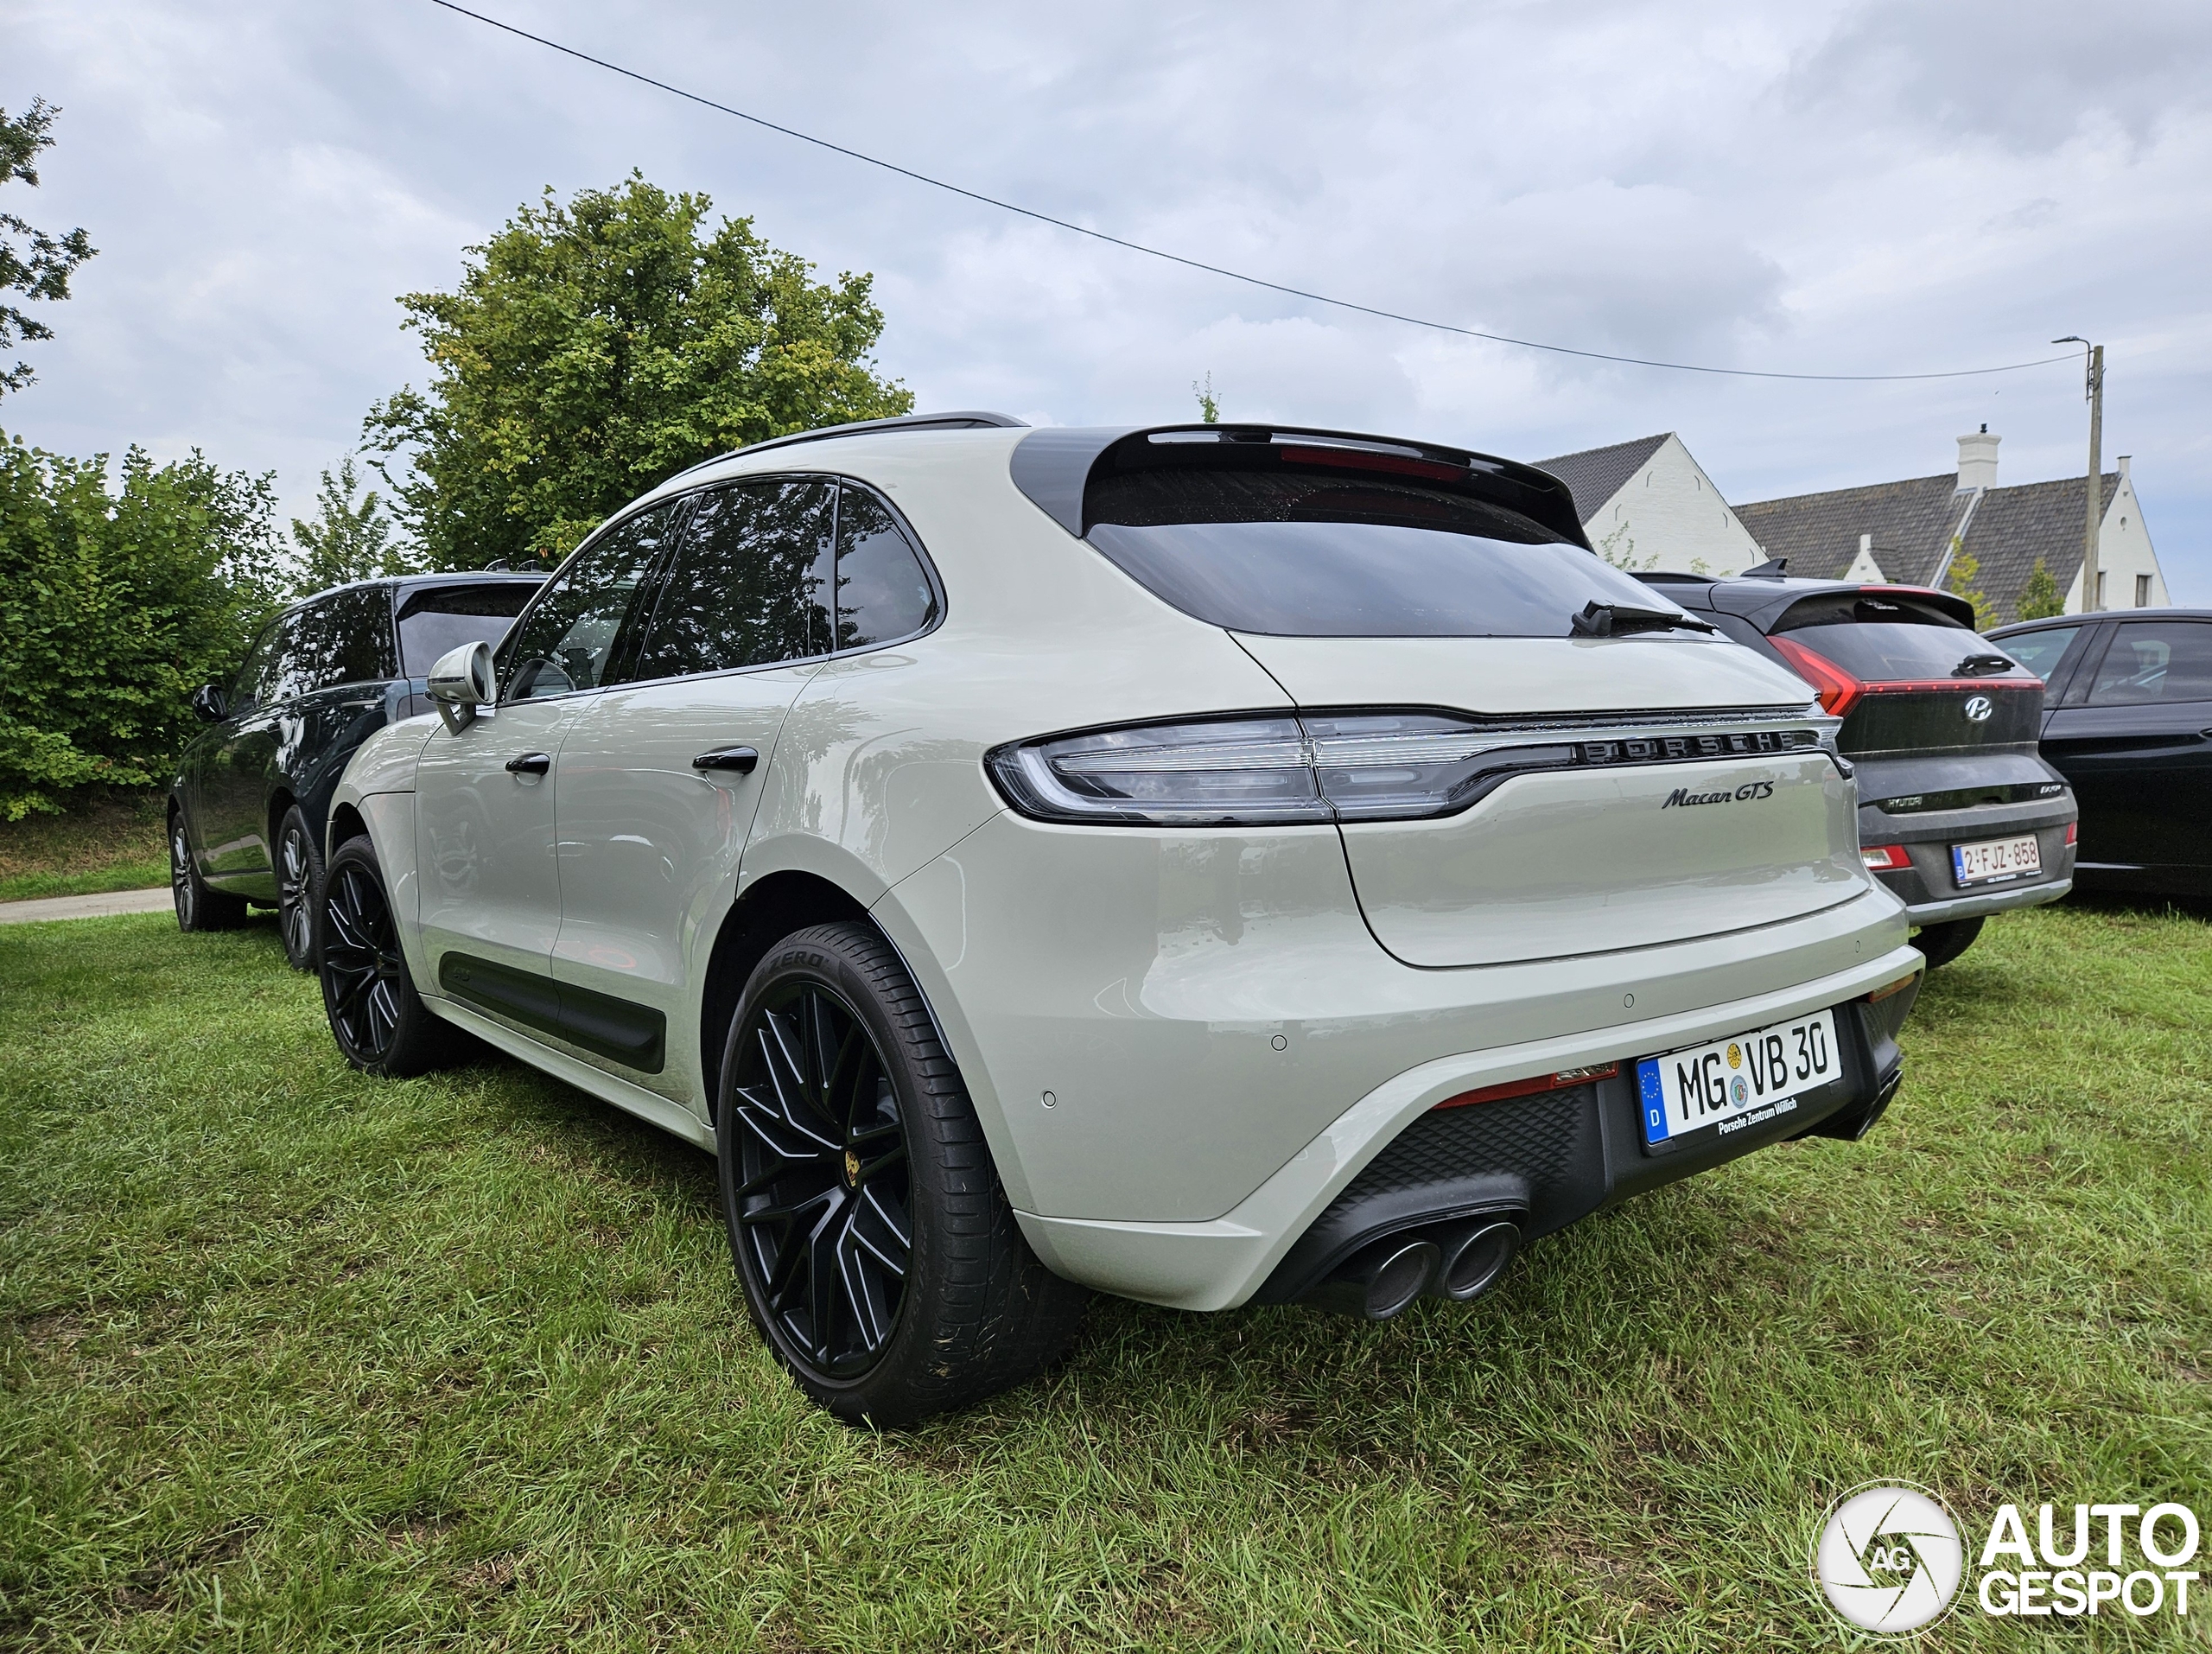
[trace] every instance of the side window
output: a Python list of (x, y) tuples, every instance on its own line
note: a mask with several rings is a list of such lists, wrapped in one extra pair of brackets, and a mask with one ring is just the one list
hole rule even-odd
[(272, 678), (279, 630), (282, 620), (266, 625), (248, 652), (236, 676), (229, 697), (229, 711), (233, 717), (250, 712), (265, 702)]
[(648, 680), (798, 659), (829, 652), (830, 627), (824, 609), (834, 485), (817, 480), (748, 481), (699, 495), (677, 555), (661, 589), (636, 676)]
[(283, 619), (276, 671), (276, 697), (285, 698), (345, 684), (385, 681), (396, 676), (390, 588), (378, 583), (337, 591), (292, 612)]
[(937, 601), (917, 551), (887, 506), (869, 491), (848, 484), (840, 488), (836, 542), (836, 647), (841, 650), (861, 648), (918, 633), (937, 618)]
[(679, 512), (677, 502), (670, 502), (620, 524), (584, 549), (545, 587), (542, 597), (509, 634), (500, 651), (501, 698), (510, 701), (543, 697), (600, 687), (611, 679), (610, 665), (620, 665), (616, 646), (628, 643), (624, 630), (634, 601)]
[(2212, 623), (2178, 621), (2138, 621), (2121, 624), (2098, 668), (2087, 700), (2088, 705), (2101, 706), (2212, 701)]
[(1998, 646), (2050, 684), (2055, 683), (2055, 673), (2081, 634), (2083, 627), (2053, 627), (1999, 640)]
[(405, 676), (423, 678), (439, 658), (461, 645), (480, 640), (496, 646), (538, 588), (518, 580), (478, 586), (441, 585), (417, 588), (404, 600), (397, 616)]

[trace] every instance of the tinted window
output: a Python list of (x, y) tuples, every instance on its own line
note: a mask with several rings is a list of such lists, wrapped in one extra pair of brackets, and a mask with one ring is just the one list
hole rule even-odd
[(2088, 705), (2101, 705), (2212, 701), (2212, 624), (2182, 621), (2141, 621), (2121, 624), (2099, 665), (2088, 699)]
[(270, 699), (281, 699), (345, 684), (385, 681), (397, 675), (394, 658), (390, 588), (381, 584), (344, 588), (296, 608), (280, 618)]
[(836, 535), (836, 648), (853, 649), (912, 635), (930, 625), (937, 616), (937, 602), (918, 554), (885, 503), (864, 489), (848, 484), (840, 490)]
[(537, 698), (594, 688), (621, 677), (620, 657), (632, 641), (624, 629), (638, 591), (657, 559), (680, 508), (675, 501), (635, 516), (603, 534), (579, 552), (546, 587), (542, 597), (500, 646), (503, 699)]
[(271, 621), (257, 638), (236, 676), (229, 697), (230, 716), (239, 716), (263, 703), (268, 697), (268, 691), (272, 681), (279, 623)]
[(397, 617), (404, 676), (423, 678), (440, 657), (461, 645), (479, 641), (497, 646), (512, 621), (538, 589), (537, 586), (517, 581), (477, 587), (444, 586), (416, 589), (404, 600)]
[(2055, 674), (2082, 632), (2081, 626), (2051, 628), (2013, 635), (1998, 640), (1997, 646), (2049, 682), (2055, 682)]
[(1150, 591), (1188, 614), (1225, 627), (1262, 633), (1318, 636), (1569, 636), (1571, 616), (1592, 601), (1648, 608), (1665, 603), (1649, 588), (1519, 513), (1460, 493), (1379, 474), (1196, 468), (1137, 471), (1095, 481), (1086, 498), (1089, 542)]
[[(2002, 678), (2007, 676), (2001, 651), (1965, 627), (1885, 622), (1826, 624), (1792, 629), (1779, 634), (1806, 646), (1866, 683), (1945, 680), (1955, 678)], [(1963, 673), (1958, 669), (1972, 661), (1974, 666)]]
[(825, 653), (830, 648), (830, 625), (821, 601), (827, 595), (834, 485), (817, 479), (745, 483), (698, 495), (683, 540), (658, 598), (637, 676), (649, 679), (765, 665)]

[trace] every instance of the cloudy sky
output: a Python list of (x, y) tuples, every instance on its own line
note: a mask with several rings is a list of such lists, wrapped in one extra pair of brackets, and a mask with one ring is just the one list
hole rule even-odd
[[(2108, 345), (2106, 455), (2127, 454), (2177, 601), (2212, 603), (2212, 6), (2191, 3), (1613, 3), (1184, 6), (587, 4), (578, 0), (471, 0), (477, 9), (776, 120), (1060, 217), (1295, 286), (1457, 324), (1597, 350), (1743, 368), (1832, 373), (1926, 372), (2037, 359), (2066, 333)], [(1063, 423), (1191, 417), (1192, 379), (1211, 372), (1226, 413), (1421, 436), (1528, 459), (1674, 429), (1736, 501), (1952, 469), (1956, 436), (1984, 422), (2004, 436), (2000, 481), (2077, 472), (2087, 437), (2077, 363), (1972, 379), (1859, 385), (1736, 379), (1610, 366), (1454, 338), (1243, 287), (995, 212), (668, 98), (417, 0), (350, 5), (174, 0), (0, 0), (0, 107), (43, 96), (65, 109), (36, 193), (10, 184), (0, 205), (50, 229), (84, 225), (100, 250), (31, 358), (41, 382), (0, 402), (0, 427), (60, 451), (202, 449), (225, 466), (276, 470), (288, 506), (301, 511), (375, 398), (424, 373), (393, 296), (455, 283), (463, 253), (530, 197), (645, 176), (698, 191), (825, 270), (870, 270), (889, 320), (880, 361), (929, 408), (988, 407)]]

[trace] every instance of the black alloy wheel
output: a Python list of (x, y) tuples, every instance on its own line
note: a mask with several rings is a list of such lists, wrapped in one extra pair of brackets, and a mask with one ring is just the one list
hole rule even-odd
[(247, 905), (244, 899), (209, 889), (193, 862), (186, 824), (181, 808), (173, 808), (168, 822), (173, 903), (180, 931), (189, 933), (236, 929), (246, 921)]
[(315, 843), (302, 812), (296, 805), (285, 813), (278, 834), (276, 860), (279, 898), (278, 909), (280, 931), (288, 961), (295, 969), (308, 970), (315, 969), (315, 901), (321, 875)]
[(808, 1367), (835, 1381), (858, 1378), (880, 1360), (905, 1301), (912, 1250), (910, 1163), (895, 1090), (874, 1038), (856, 1010), (826, 984), (799, 979), (785, 983), (753, 1007), (741, 1034), (730, 1115), (739, 1129), (740, 1180), (734, 1192), (743, 1268), (782, 1344)]
[(1026, 1243), (1004, 1193), (976, 1112), (905, 962), (873, 925), (855, 919), (801, 929), (772, 945), (753, 970), (728, 1028), (715, 1091), (716, 1148), (722, 1209), (747, 1304), (767, 1345), (804, 1393), (840, 1419), (894, 1430), (1027, 1381), (1060, 1358), (1075, 1337), (1088, 1292), (1048, 1271)]
[(373, 845), (366, 837), (347, 840), (331, 857), (313, 907), (315, 926), (314, 939), (327, 1020), (337, 1044), (350, 1063), (371, 1073), (393, 1078), (415, 1075), (461, 1059), (471, 1045), (468, 1036), (430, 1011), (417, 993), (409, 972)]

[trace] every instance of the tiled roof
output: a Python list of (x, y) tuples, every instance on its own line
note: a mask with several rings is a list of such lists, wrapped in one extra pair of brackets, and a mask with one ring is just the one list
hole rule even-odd
[(1552, 474), (1566, 483), (1573, 496), (1580, 520), (1586, 524), (1647, 461), (1672, 433), (1662, 434), (1535, 461), (1536, 468)]
[(1816, 578), (1840, 578), (1858, 553), (1861, 536), (1872, 533), (1875, 558), (1885, 576), (1904, 582), (1924, 582), (1933, 571), (1964, 507), (1966, 497), (1955, 492), (1955, 475), (1946, 474), (1786, 498), (1735, 506), (1738, 520), (1770, 557), (1787, 557), (1790, 575)]
[[(1861, 535), (1872, 534), (1875, 559), (1887, 577), (1906, 583), (1929, 583), (1970, 498), (1956, 490), (1956, 474), (1945, 474), (1737, 506), (1737, 517), (1770, 556), (1787, 556), (1792, 576), (1840, 578), (1855, 557)], [(2083, 479), (2077, 477), (1989, 490), (1975, 509), (1962, 548), (1979, 563), (1973, 586), (1989, 598), (2002, 620), (2013, 619), (2020, 593), (2038, 559), (2044, 561), (2063, 594), (2080, 569), (2084, 537)], [(2117, 472), (2104, 474), (2100, 511), (2108, 508), (2119, 482)]]
[[(2067, 591), (2081, 569), (2085, 538), (2085, 479), (2075, 477), (1990, 490), (1967, 533), (1966, 549), (1979, 560), (1974, 585), (1989, 597), (2004, 620), (2014, 619), (2019, 595), (2038, 559), (2044, 561), (2062, 595)], [(2101, 476), (2100, 523), (2119, 488), (2119, 474), (2112, 471)]]

